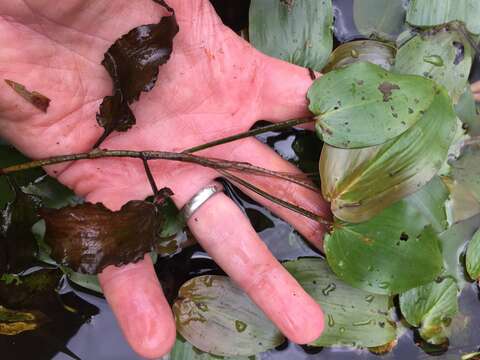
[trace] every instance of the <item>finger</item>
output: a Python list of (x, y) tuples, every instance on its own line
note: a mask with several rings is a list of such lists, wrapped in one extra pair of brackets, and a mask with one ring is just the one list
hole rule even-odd
[(312, 116), (308, 109), (308, 104), (306, 96), (307, 92), (313, 81), (310, 76), (308, 69), (288, 63), (284, 61), (269, 57), (261, 54), (263, 66), (261, 74), (263, 86), (260, 92), (261, 96), (258, 103), (259, 109), (258, 119), (273, 121), (279, 121), (307, 116)]
[[(147, 358), (157, 358), (164, 355), (170, 351), (174, 344), (176, 336), (175, 324), (171, 310), (156, 276), (150, 256), (146, 255), (143, 260), (120, 267), (108, 266), (99, 275), (99, 281), (105, 296), (130, 346), (141, 356)], [(105, 193), (97, 192), (87, 197), (88, 201), (97, 202), (104, 198), (104, 204), (111, 209), (117, 209), (130, 198), (136, 198), (128, 193), (122, 193), (122, 196), (109, 196)]]
[(476, 82), (471, 85), (471, 89), (473, 93), (480, 93), (480, 81), (478, 81)]
[[(323, 330), (323, 314), (319, 306), (302, 288), (298, 283), (272, 255), (253, 229), (248, 220), (238, 207), (225, 194), (217, 194), (204, 203), (188, 222), (189, 227), (202, 246), (212, 257), (219, 266), (236, 282), (276, 325), (284, 335), (292, 341), (302, 344), (310, 342), (318, 338)], [(188, 200), (187, 193), (177, 199), (179, 207)]]
[[(288, 181), (277, 179), (270, 177), (249, 175), (244, 173), (240, 174), (235, 174), (265, 191), (283, 200), (298, 206), (316, 214), (327, 220), (331, 219), (329, 204), (321, 197), (320, 189), (316, 192)], [(303, 174), (297, 167), (282, 158), (272, 149), (255, 139), (252, 138), (243, 140), (241, 143), (232, 144), (228, 144), (229, 150), (223, 149), (223, 153), (228, 153), (230, 160), (246, 162), (275, 171), (284, 172), (301, 175)], [(319, 249), (323, 249), (323, 236), (326, 229), (320, 223), (288, 209), (282, 206), (275, 204), (261, 196), (247, 189), (240, 187), (252, 198), (268, 208), (278, 216), (282, 218), (293, 226), (313, 244)]]

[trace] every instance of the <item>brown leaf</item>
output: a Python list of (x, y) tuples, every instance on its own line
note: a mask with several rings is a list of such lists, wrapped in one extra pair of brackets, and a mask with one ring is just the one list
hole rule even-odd
[[(138, 100), (141, 92), (149, 92), (154, 86), (158, 76), (159, 66), (164, 64), (169, 60), (173, 45), (173, 40), (179, 29), (174, 13), (170, 16), (163, 17), (158, 24), (143, 25), (133, 29), (114, 43), (105, 54), (102, 64), (112, 77), (114, 85), (114, 94), (104, 98), (97, 116), (97, 122), (106, 130), (95, 146), (97, 148), (107, 136), (114, 131), (128, 131), (136, 122), (135, 118), (128, 105)], [(158, 3), (173, 12), (163, 0), (154, 0)]]
[(90, 274), (100, 273), (106, 266), (113, 265), (119, 266), (140, 260), (156, 244), (159, 227), (163, 221), (154, 204), (143, 201), (130, 201), (118, 211), (111, 211), (101, 204), (94, 204), (88, 203), (60, 209), (42, 209), (40, 213), (46, 224), (45, 242), (52, 248), (52, 258), (61, 264), (69, 267), (75, 271)]
[(11, 80), (5, 79), (5, 81), (13, 90), (27, 101), (40, 110), (46, 113), (50, 103), (50, 99), (42, 94), (35, 91), (29, 91), (25, 86), (21, 84)]

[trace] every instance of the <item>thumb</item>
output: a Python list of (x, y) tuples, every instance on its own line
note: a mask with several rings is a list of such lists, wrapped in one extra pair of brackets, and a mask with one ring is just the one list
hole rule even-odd
[(261, 84), (258, 115), (259, 113), (259, 119), (275, 122), (290, 119), (303, 117), (312, 115), (308, 110), (307, 91), (313, 82), (308, 69), (277, 59), (258, 53), (261, 58), (262, 63)]

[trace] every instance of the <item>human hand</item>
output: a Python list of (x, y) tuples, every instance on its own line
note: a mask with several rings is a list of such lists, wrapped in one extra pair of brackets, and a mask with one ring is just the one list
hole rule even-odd
[(480, 81), (477, 81), (471, 85), (471, 89), (473, 93), (474, 97), (477, 102), (480, 101)]
[[(103, 97), (111, 93), (112, 83), (105, 69), (100, 65), (104, 53), (117, 38), (139, 25), (158, 22), (159, 17), (166, 12), (151, 0), (86, 1), (68, 0), (54, 4), (47, 0), (11, 0), (0, 3), (0, 78), (11, 79), (48, 96), (52, 101), (47, 114), (41, 113), (5, 86), (0, 92), (0, 135), (32, 158), (89, 151), (103, 131), (96, 123), (95, 116)], [(161, 68), (156, 87), (151, 92), (142, 94), (139, 102), (132, 105), (138, 123), (129, 132), (111, 134), (101, 147), (107, 149), (153, 150), (178, 151), (249, 129), (259, 119), (276, 121), (308, 115), (305, 96), (311, 81), (306, 70), (262, 55), (224, 26), (207, 0), (170, 0), (169, 5), (175, 8), (180, 31), (174, 40), (172, 59)], [(187, 224), (202, 246), (233, 280), (239, 284), (288, 338), (297, 343), (306, 343), (318, 338), (323, 328), (323, 315), (319, 307), (275, 259), (258, 237), (245, 216), (228, 197), (219, 193), (205, 203)], [(154, 358), (168, 352), (175, 340), (175, 326), (171, 311), (156, 278), (149, 256), (142, 261), (122, 267), (108, 267), (99, 276), (100, 283), (128, 341), (141, 356)], [(48, 172), (91, 202), (102, 202), (114, 211), (131, 199), (143, 199), (152, 193), (141, 161), (133, 159), (115, 159), (109, 158), (49, 167)], [(149, 163), (158, 186), (172, 188), (174, 201), (180, 207), (218, 175), (216, 171), (188, 164), (157, 160)], [(247, 162), (273, 170), (300, 173), (297, 169), (255, 139), (250, 138), (202, 151), (201, 155)], [(319, 194), (288, 182), (250, 175), (240, 176), (276, 196), (323, 216), (328, 216), (328, 207)], [(318, 223), (250, 194), (254, 198), (290, 223), (316, 246), (320, 248), (324, 230)]]

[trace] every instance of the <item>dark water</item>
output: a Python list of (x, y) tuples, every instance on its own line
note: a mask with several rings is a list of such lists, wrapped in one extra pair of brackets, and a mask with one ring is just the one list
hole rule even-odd
[[(27, 332), (15, 337), (0, 336), (0, 360), (48, 360), (80, 359), (85, 360), (132, 360), (141, 359), (128, 347), (105, 300), (98, 295), (63, 280), (59, 296), (62, 302), (76, 312), (69, 312), (63, 308), (52, 311), (52, 321), (37, 331)], [(460, 298), (461, 313), (451, 327), (462, 330), (453, 332), (448, 348), (423, 346), (412, 329), (405, 329), (396, 347), (391, 353), (381, 356), (374, 355), (365, 350), (353, 350), (344, 348), (326, 349), (310, 349), (287, 343), (274, 350), (262, 354), (260, 359), (273, 360), (330, 359), (334, 360), (361, 359), (429, 359), (435, 357), (439, 359), (460, 359), (462, 354), (479, 351), (480, 339), (480, 292), (477, 285), (471, 283), (463, 291)], [(281, 260), (294, 259), (303, 256), (322, 256), (314, 250), (286, 223), (276, 217), (231, 186), (226, 185), (228, 193), (245, 212), (262, 239), (277, 258)], [(167, 260), (157, 262), (156, 269), (168, 298), (174, 298), (177, 289), (185, 280), (206, 273), (221, 273), (221, 271), (201, 248), (194, 246)], [(296, 164), (305, 172), (316, 172), (321, 144), (311, 132), (292, 130), (286, 132), (263, 135), (259, 139), (272, 147), (286, 159)], [(353, 25), (351, 6), (353, 0), (338, 0), (333, 2), (336, 20), (335, 28), (337, 43), (361, 38)], [(244, 27), (248, 20), (248, 0), (236, 1), (235, 12), (232, 12), (231, 0), (212, 0), (226, 22), (237, 31)], [(471, 81), (480, 79), (480, 67), (477, 59), (471, 77)]]

